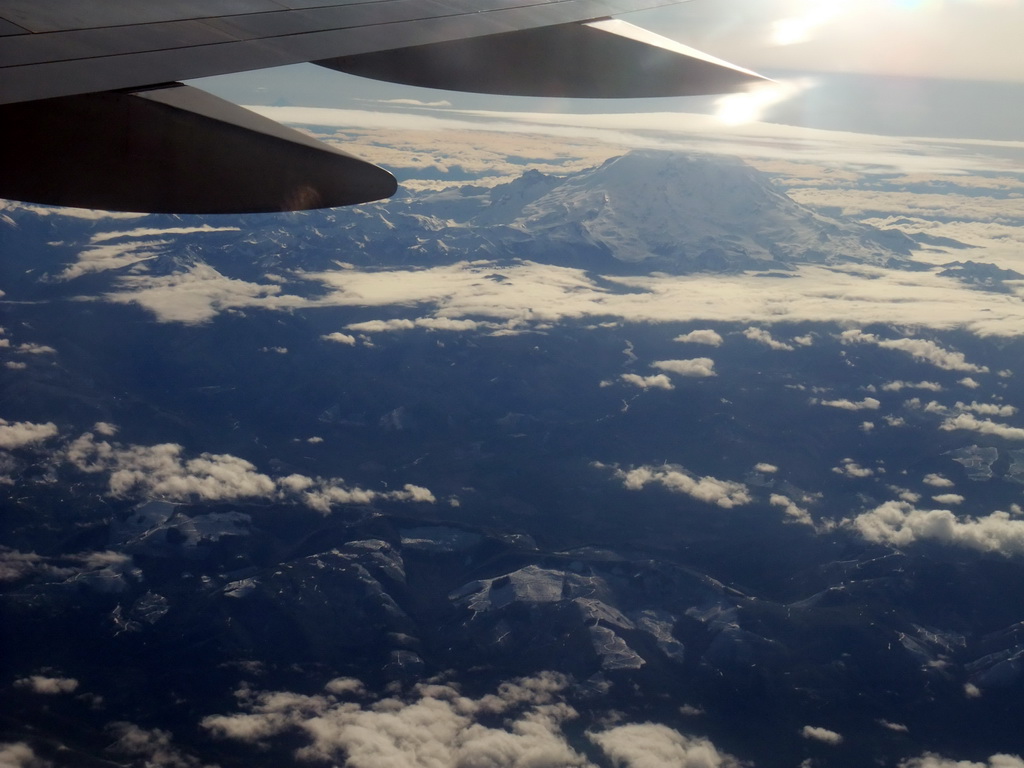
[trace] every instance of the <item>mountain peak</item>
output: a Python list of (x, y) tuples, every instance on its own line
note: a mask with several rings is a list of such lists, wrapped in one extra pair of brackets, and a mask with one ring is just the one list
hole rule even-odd
[(914, 244), (869, 226), (825, 217), (793, 201), (762, 172), (738, 159), (720, 155), (662, 150), (640, 150), (610, 159), (598, 166), (543, 185), (532, 177), (521, 208), (515, 211), (508, 196), (488, 217), (492, 223), (499, 219), (532, 237), (568, 243), (585, 243), (611, 254), (617, 260), (661, 269), (742, 268), (768, 266), (764, 263), (863, 261), (882, 264), (906, 256)]

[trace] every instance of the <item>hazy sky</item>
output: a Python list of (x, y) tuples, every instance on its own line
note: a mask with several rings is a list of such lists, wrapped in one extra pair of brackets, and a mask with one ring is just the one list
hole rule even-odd
[[(725, 109), (737, 122), (756, 119), (807, 127), (888, 135), (991, 139), (1019, 141), (1024, 135), (1024, 58), (1019, 38), (1024, 29), (1024, 0), (691, 0), (682, 4), (626, 16), (628, 21), (780, 80), (780, 87), (764, 90), (752, 99), (737, 99)], [(201, 85), (235, 103), (350, 108), (417, 109), (417, 105), (399, 106), (401, 99), (441, 108), (538, 112), (692, 112), (720, 115), (724, 109), (717, 98), (626, 100), (567, 100), (482, 96), (412, 88), (352, 77), (308, 65), (202, 80)]]
[(693, 0), (678, 6), (630, 15), (628, 20), (753, 68), (863, 73), (1024, 82), (1024, 57), (1019, 40), (1024, 29), (1024, 0)]

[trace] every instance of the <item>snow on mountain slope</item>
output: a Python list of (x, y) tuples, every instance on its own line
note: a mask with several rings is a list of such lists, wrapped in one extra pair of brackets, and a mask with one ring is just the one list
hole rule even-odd
[(915, 245), (903, 234), (822, 216), (797, 203), (776, 188), (766, 175), (737, 159), (720, 156), (643, 149), (607, 161), (600, 167), (575, 174), (547, 187), (533, 173), (494, 191), (491, 206), (475, 220), (480, 223), (503, 224), (538, 241), (602, 249), (621, 262), (701, 269), (763, 267), (765, 262), (823, 262), (858, 261), (883, 264), (906, 256)]

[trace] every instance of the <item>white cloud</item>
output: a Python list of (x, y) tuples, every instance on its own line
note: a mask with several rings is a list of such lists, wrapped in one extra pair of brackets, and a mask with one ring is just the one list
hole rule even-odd
[(730, 755), (720, 752), (708, 739), (687, 737), (666, 726), (652, 723), (620, 725), (601, 732), (588, 732), (587, 737), (599, 747), (617, 768), (739, 768), (742, 764)]
[(781, 342), (774, 339), (769, 331), (760, 328), (750, 327), (743, 331), (743, 334), (746, 338), (764, 345), (775, 350), (786, 350), (791, 351), (795, 349), (792, 345)]
[(1013, 416), (1018, 412), (1017, 408), (1011, 405), (1003, 405), (988, 403), (979, 403), (973, 400), (969, 405), (957, 400), (954, 407), (955, 408), (962, 411), (970, 411), (981, 415), (985, 415), (1005, 417)]
[(642, 466), (628, 471), (616, 470), (615, 476), (623, 481), (623, 485), (630, 490), (640, 490), (651, 484), (659, 485), (673, 492), (685, 494), (695, 499), (725, 508), (731, 508), (749, 503), (751, 499), (746, 486), (741, 483), (722, 480), (709, 476), (699, 477), (693, 475), (680, 466), (665, 465), (660, 467)]
[(348, 677), (333, 679), (326, 684), (324, 689), (329, 693), (340, 695), (356, 695), (360, 696), (365, 695), (366, 691), (364, 684), (359, 679)]
[(53, 764), (37, 756), (32, 748), (24, 742), (0, 743), (0, 768), (47, 768)]
[(980, 387), (980, 383), (971, 377), (965, 377), (957, 382), (968, 389), (975, 389)]
[(917, 361), (929, 363), (943, 370), (984, 373), (989, 371), (987, 367), (975, 365), (967, 362), (963, 353), (947, 350), (935, 343), (926, 339), (907, 338), (887, 340), (870, 333), (865, 333), (859, 330), (849, 330), (840, 334), (840, 339), (844, 344), (863, 343), (873, 344), (882, 348), (896, 350), (909, 355)]
[(51, 677), (40, 675), (32, 675), (32, 676), (15, 680), (14, 685), (20, 688), (26, 688), (38, 694), (53, 695), (72, 693), (78, 688), (79, 681), (73, 678)]
[(423, 317), (413, 320), (398, 318), (387, 320), (373, 320), (347, 324), (346, 329), (362, 333), (396, 332), (421, 328), (438, 331), (454, 331), (459, 332), (500, 328), (495, 323), (481, 322), (469, 319), (463, 319), (442, 316), (438, 317)]
[(354, 346), (356, 343), (356, 338), (352, 335), (339, 332), (333, 332), (333, 333), (322, 335), (321, 339), (335, 342), (350, 346)]
[[(171, 240), (149, 240), (145, 241), (109, 243), (102, 245), (93, 245), (78, 254), (77, 261), (64, 269), (57, 277), (62, 280), (71, 280), (86, 274), (121, 268), (156, 258), (170, 245)], [(102, 235), (110, 235), (111, 239), (121, 233), (102, 233), (91, 238), (94, 243), (103, 240)]]
[(787, 496), (774, 493), (770, 495), (770, 504), (773, 506), (781, 507), (789, 520), (787, 521), (813, 526), (814, 522), (808, 511), (798, 506)]
[(979, 419), (969, 413), (961, 413), (955, 416), (945, 419), (939, 428), (946, 431), (963, 430), (974, 431), (983, 434), (996, 436), (1011, 440), (1024, 440), (1024, 428), (1012, 427), (1007, 425), (994, 422), (988, 419)]
[(948, 493), (946, 494), (940, 494), (931, 496), (932, 500), (939, 504), (946, 505), (958, 505), (964, 503), (965, 497), (961, 495), (952, 493)]
[(720, 346), (723, 342), (722, 336), (715, 331), (710, 329), (704, 329), (702, 330), (695, 330), (685, 334), (680, 335), (674, 338), (676, 342), (704, 344), (716, 347)]
[(375, 320), (352, 323), (345, 326), (348, 330), (364, 333), (375, 333), (408, 330), (415, 328), (415, 323), (407, 319), (391, 319), (389, 320)]
[(975, 698), (979, 698), (982, 696), (982, 692), (977, 686), (972, 683), (967, 682), (964, 686), (964, 692), (966, 697), (971, 699)]
[(49, 346), (29, 342), (20, 344), (16, 349), (17, 352), (27, 354), (34, 354), (38, 355), (45, 354), (56, 354), (56, 349)]
[(953, 487), (955, 483), (942, 475), (937, 473), (929, 473), (924, 476), (922, 482), (928, 485), (938, 488), (946, 488)]
[(855, 530), (865, 539), (876, 543), (905, 546), (924, 540), (986, 552), (996, 552), (1007, 556), (1024, 554), (1024, 520), (1014, 520), (1007, 512), (997, 511), (983, 517), (957, 517), (947, 509), (921, 510), (904, 501), (889, 501), (844, 523)]
[(938, 383), (928, 381), (912, 382), (896, 380), (888, 382), (882, 385), (881, 389), (884, 391), (891, 391), (898, 392), (904, 389), (921, 389), (936, 392), (943, 391), (943, 387)]
[[(1024, 304), (999, 301), (989, 292), (975, 291), (929, 272), (910, 272), (866, 265), (827, 266), (805, 265), (794, 270), (794, 278), (774, 285), (769, 293), (758, 278), (719, 274), (623, 276), (608, 276), (599, 281), (583, 270), (524, 261), (510, 266), (477, 261), (426, 268), (371, 271), (341, 268), (328, 272), (302, 274), (304, 279), (320, 282), (329, 290), (314, 300), (284, 293), (281, 284), (263, 285), (230, 279), (205, 266), (168, 276), (135, 275), (118, 278), (118, 290), (103, 297), (110, 301), (140, 304), (164, 322), (202, 323), (224, 311), (251, 308), (270, 310), (328, 306), (426, 306), (452, 320), (480, 318), (503, 325), (503, 332), (528, 330), (532, 325), (569, 319), (620, 320), (631, 322), (765, 322), (834, 322), (837, 316), (861, 325), (878, 322), (936, 328), (963, 328), (980, 336), (1024, 334)], [(981, 370), (954, 358), (958, 354), (935, 348), (917, 350), (959, 370)], [(631, 290), (611, 291), (605, 280)], [(503, 281), (486, 279), (500, 268)], [(388, 321), (368, 321), (390, 330)], [(891, 343), (921, 342), (912, 338)], [(753, 334), (760, 338), (762, 329), (753, 328)]]
[(920, 756), (907, 759), (899, 763), (899, 768), (1024, 768), (1024, 760), (1020, 756), (1007, 754), (997, 754), (990, 756), (986, 762), (978, 762), (946, 758), (933, 753), (926, 753)]
[(851, 478), (866, 478), (875, 475), (875, 470), (863, 467), (858, 464), (851, 458), (843, 458), (839, 466), (832, 467), (832, 472)]
[(909, 732), (909, 728), (905, 724), (897, 723), (881, 719), (877, 721), (879, 725), (889, 730), (897, 732), (905, 733)]
[(693, 359), (679, 360), (665, 360), (652, 362), (651, 366), (655, 368), (686, 377), (711, 377), (716, 376), (714, 369), (714, 362), (711, 358), (702, 357)]
[(818, 404), (824, 406), (853, 411), (866, 410), (877, 410), (881, 405), (880, 401), (874, 398), (868, 397), (858, 401), (852, 401), (848, 399), (828, 400), (823, 400), (811, 399), (811, 404)]
[(128, 445), (98, 441), (92, 433), (86, 433), (70, 443), (64, 452), (64, 458), (82, 472), (107, 474), (110, 495), (117, 497), (147, 496), (176, 501), (189, 501), (197, 498), (208, 501), (229, 501), (247, 499), (284, 499), (296, 495), (302, 503), (326, 515), (335, 505), (371, 503), (380, 500), (425, 503), (435, 503), (436, 499), (429, 489), (411, 484), (404, 485), (400, 490), (381, 492), (349, 486), (340, 478), (311, 478), (297, 473), (276, 479), (258, 471), (250, 462), (232, 455), (203, 453), (194, 458), (185, 457), (183, 446), (169, 443), (150, 446)]
[(821, 727), (806, 725), (800, 730), (800, 735), (807, 739), (818, 741), (832, 745), (838, 745), (842, 743), (843, 737), (837, 732)]
[(119, 429), (116, 425), (106, 422), (96, 422), (93, 427), (93, 432), (108, 437), (116, 435)]
[[(284, 734), (297, 734), (303, 743), (295, 752), (296, 758), (366, 768), (389, 765), (398, 768), (448, 768), (452, 766), (555, 768), (596, 768), (586, 757), (571, 746), (563, 727), (580, 716), (565, 700), (570, 680), (556, 672), (544, 672), (502, 683), (494, 693), (475, 698), (464, 695), (456, 685), (437, 682), (416, 684), (409, 693), (360, 703), (352, 698), (370, 699), (360, 681), (349, 678), (331, 681), (320, 695), (241, 689), (237, 694), (242, 712), (205, 717), (200, 726), (215, 737), (262, 745)], [(624, 768), (738, 768), (739, 763), (703, 738), (687, 737), (663, 725), (644, 723), (587, 729), (587, 737), (617, 766)]]
[(126, 304), (134, 303), (153, 313), (160, 322), (176, 322), (186, 324), (200, 324), (208, 322), (224, 310), (250, 307), (268, 309), (289, 309), (316, 304), (294, 295), (283, 295), (280, 285), (263, 285), (225, 277), (210, 265), (200, 264), (181, 272), (163, 276), (131, 275), (120, 277), (116, 283), (120, 290), (104, 295), (107, 301)]
[(171, 733), (160, 729), (145, 729), (133, 723), (127, 722), (114, 722), (107, 727), (117, 739), (108, 749), (113, 752), (143, 758), (145, 768), (217, 768), (214, 766), (204, 766), (200, 760), (175, 745)]
[(232, 455), (204, 453), (195, 458), (185, 458), (183, 446), (169, 443), (150, 446), (113, 444), (95, 439), (92, 433), (85, 433), (70, 444), (66, 452), (66, 459), (82, 472), (109, 474), (109, 489), (112, 496), (150, 495), (165, 499), (185, 501), (195, 498), (206, 500), (235, 500), (247, 498), (272, 497), (278, 488), (270, 477), (258, 472), (250, 462)]
[(759, 472), (766, 473), (774, 473), (778, 471), (778, 467), (769, 463), (762, 462), (755, 465), (755, 470)]
[(629, 373), (631, 374), (621, 374), (620, 379), (626, 382), (642, 389), (657, 388), (668, 390), (673, 390), (674, 386), (668, 376), (664, 374), (659, 374), (646, 377)]
[(51, 422), (44, 423), (20, 422), (11, 422), (0, 418), (0, 449), (10, 450), (40, 443), (57, 435), (58, 431), (56, 425)]

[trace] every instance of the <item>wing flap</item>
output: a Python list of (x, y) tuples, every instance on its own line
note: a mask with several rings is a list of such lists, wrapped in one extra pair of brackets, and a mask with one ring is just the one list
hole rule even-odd
[(390, 197), (396, 189), (396, 179), (387, 171), (202, 91), (181, 85), (134, 93), (107, 92), (0, 106), (0, 124), (4, 125), (5, 140), (0, 150), (4, 172), (0, 177), (0, 197), (49, 204), (110, 210), (179, 213), (250, 213), (349, 205)]
[(760, 75), (619, 20), (607, 19), (584, 23), (572, 23), (343, 57), (315, 62), (323, 66), (356, 75), (410, 85), (490, 94), (591, 98), (686, 96), (733, 92), (765, 79)]

